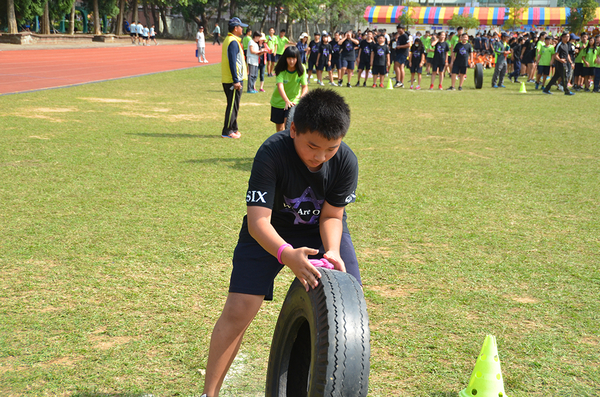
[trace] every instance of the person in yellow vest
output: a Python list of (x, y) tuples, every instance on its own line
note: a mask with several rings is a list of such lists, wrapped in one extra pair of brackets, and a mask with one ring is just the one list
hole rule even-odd
[(241, 42), (241, 37), (243, 32), (243, 28), (249, 25), (243, 24), (239, 18), (234, 17), (229, 20), (229, 32), (226, 38), (223, 42), (221, 63), (222, 71), (222, 83), (225, 94), (227, 98), (227, 105), (223, 130), (221, 136), (224, 138), (231, 138), (238, 139), (242, 136), (238, 130), (237, 118), (244, 82), (248, 77), (247, 68), (244, 53)]

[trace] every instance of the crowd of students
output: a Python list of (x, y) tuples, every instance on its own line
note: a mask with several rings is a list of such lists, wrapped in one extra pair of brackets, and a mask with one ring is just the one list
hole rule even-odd
[[(248, 92), (264, 92), (265, 69), (267, 77), (273, 76), (276, 63), (288, 46), (295, 46), (300, 54), (300, 62), (307, 71), (307, 84), (313, 81), (320, 85), (325, 85), (324, 74), (332, 86), (356, 87), (361, 86), (384, 87), (385, 75), (394, 76), (395, 88), (403, 88), (406, 82), (410, 89), (420, 90), (424, 73), (428, 78), (429, 89), (444, 89), (444, 78), (451, 77), (447, 90), (461, 90), (469, 68), (474, 68), (477, 63), (494, 70), (491, 86), (495, 88), (504, 88), (504, 78), (508, 75), (509, 80), (519, 83), (522, 76), (527, 83), (535, 83), (535, 88), (549, 94), (552, 85), (570, 95), (570, 86), (575, 91), (600, 92), (600, 36), (590, 37), (586, 32), (579, 35), (565, 33), (552, 37), (545, 32), (533, 32), (517, 33), (479, 32), (474, 36), (469, 36), (460, 27), (454, 32), (437, 32), (411, 35), (402, 25), (397, 25), (397, 31), (390, 36), (385, 29), (353, 32), (316, 32), (310, 43), (308, 34), (302, 33), (297, 43), (287, 39), (285, 30), (281, 30), (277, 36), (271, 27), (268, 36), (256, 32), (259, 59), (257, 70), (260, 74), (260, 89), (256, 90), (254, 85), (249, 86)], [(244, 50), (248, 52), (248, 44), (254, 40), (252, 31), (248, 29), (243, 40)], [(548, 81), (551, 76), (558, 76), (553, 80)], [(565, 76), (560, 75), (564, 68)]]

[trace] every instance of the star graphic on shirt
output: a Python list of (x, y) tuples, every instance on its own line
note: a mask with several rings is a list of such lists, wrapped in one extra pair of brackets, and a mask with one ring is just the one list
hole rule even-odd
[[(288, 198), (284, 194), (285, 207), (281, 212), (291, 212), (295, 217), (294, 224), (315, 224), (318, 222), (320, 211), (325, 200), (318, 200), (315, 195), (310, 186), (309, 185), (304, 191), (300, 197), (293, 199)], [(301, 205), (304, 203), (312, 203), (313, 207), (310, 211), (312, 214), (311, 218), (307, 221), (302, 218), (300, 212), (302, 210)]]

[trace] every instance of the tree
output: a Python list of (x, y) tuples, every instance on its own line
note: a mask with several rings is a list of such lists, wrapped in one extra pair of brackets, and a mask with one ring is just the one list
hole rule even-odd
[(478, 19), (471, 16), (455, 15), (446, 23), (450, 26), (455, 28), (461, 26), (466, 30), (479, 28), (480, 24)]
[(420, 4), (413, 2), (409, 2), (406, 6), (405, 4), (402, 14), (398, 20), (399, 24), (403, 25), (408, 30), (418, 22), (414, 17), (414, 12), (413, 7), (418, 7)]
[(14, 3), (14, 0), (7, 0), (7, 7), (8, 29), (8, 33), (18, 33), (17, 23), (16, 19)]
[(570, 31), (578, 34), (582, 32), (585, 26), (586, 26), (594, 19), (596, 15), (596, 10), (599, 4), (594, 0), (580, 0), (575, 8), (571, 8), (571, 12), (567, 20), (567, 24), (569, 27)]
[(525, 9), (529, 7), (529, 0), (505, 0), (504, 4), (509, 10), (509, 14), (507, 19), (504, 25), (507, 30), (514, 31), (516, 27), (523, 24), (523, 13)]

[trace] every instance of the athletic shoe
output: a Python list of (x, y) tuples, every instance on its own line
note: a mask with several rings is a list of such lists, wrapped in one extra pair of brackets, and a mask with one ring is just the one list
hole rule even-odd
[(352, 88), (352, 85), (349, 83), (347, 83), (347, 87), (350, 88)]
[(402, 83), (397, 82), (394, 86), (394, 88), (399, 88), (403, 87)]
[(363, 84), (363, 87), (366, 87), (366, 80)]
[(562, 92), (564, 92), (564, 87), (562, 85), (558, 84), (558, 90)]
[(403, 88), (404, 86), (404, 84), (402, 83), (398, 83), (400, 84), (400, 88)]
[(502, 88), (506, 88), (506, 86), (502, 84), (498, 87)]
[(499, 88), (498, 85), (495, 84), (491, 87), (494, 88)]
[(411, 84), (410, 87), (411, 91), (413, 88), (413, 84)]
[(458, 91), (462, 91), (463, 88), (460, 86), (458, 87)]
[(372, 88), (376, 88), (377, 86), (377, 84), (374, 84), (373, 83)]
[(439, 90), (443, 90), (443, 89), (442, 85), (440, 85), (438, 86)]
[(343, 80), (338, 80), (338, 86), (340, 86), (341, 87), (343, 83)]
[(516, 79), (515, 78), (514, 83), (520, 84), (521, 82)]
[(255, 94), (259, 92), (255, 90), (251, 90), (246, 92), (249, 94)]
[(421, 88), (420, 85), (417, 85), (415, 89), (418, 90), (422, 89)]
[(329, 85), (333, 86), (337, 86), (339, 85), (334, 82), (330, 82)]
[(575, 95), (575, 93), (570, 91), (566, 91), (568, 92), (565, 92), (565, 95), (571, 96)]
[(448, 90), (450, 91), (455, 90), (455, 87), (452, 86), (447, 89)]
[(590, 90), (587, 86), (584, 90), (584, 92), (590, 92)]
[(536, 81), (532, 79), (529, 79), (528, 81), (527, 79), (527, 83), (535, 83)]
[(429, 90), (433, 90), (434, 86), (434, 84), (431, 84), (429, 88)]
[(241, 136), (242, 135), (238, 133), (240, 132), (235, 132), (237, 133), (232, 133), (228, 135), (221, 135), (222, 138), (224, 138), (239, 139)]
[(384, 87), (383, 83), (380, 83), (379, 87), (381, 88), (385, 88)]
[(545, 89), (541, 91), (545, 94), (552, 95), (553, 95), (553, 93), (549, 91), (546, 91)]
[(260, 89), (259, 92), (265, 92), (265, 90), (264, 89)]
[(318, 83), (320, 86), (324, 86), (324, 83), (322, 81), (318, 81)]
[(360, 82), (358, 81), (355, 86), (358, 87), (360, 87)]
[(535, 84), (535, 90), (538, 90), (539, 88), (539, 84), (537, 81)]

